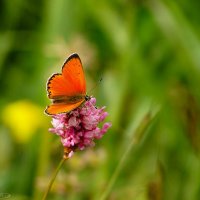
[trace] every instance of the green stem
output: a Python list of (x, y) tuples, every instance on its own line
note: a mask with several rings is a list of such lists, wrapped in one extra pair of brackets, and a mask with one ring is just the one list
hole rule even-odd
[(49, 193), (53, 184), (56, 177), (58, 173), (64, 162), (67, 158), (65, 157), (63, 157), (56, 169), (53, 175), (54, 176), (52, 176), (47, 189), (42, 199), (42, 200), (46, 200)]
[(104, 200), (107, 199), (108, 196), (111, 191), (114, 184), (118, 176), (123, 168), (124, 165), (126, 160), (134, 145), (138, 144), (141, 140), (141, 139), (146, 131), (147, 127), (148, 128), (152, 121), (155, 115), (156, 114), (151, 113), (147, 113), (142, 120), (140, 124), (136, 130), (134, 136), (132, 140), (129, 144), (119, 162), (119, 163), (116, 168), (106, 188), (106, 189), (102, 195), (101, 194), (100, 200)]

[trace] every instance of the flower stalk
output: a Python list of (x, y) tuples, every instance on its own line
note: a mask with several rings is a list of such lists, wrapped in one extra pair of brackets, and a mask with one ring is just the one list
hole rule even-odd
[(63, 165), (64, 162), (69, 158), (65, 152), (64, 153), (63, 158), (62, 158), (57, 167), (53, 175), (52, 176), (48, 186), (46, 190), (42, 199), (42, 200), (46, 200), (49, 193), (55, 180), (55, 178), (56, 178), (59, 171)]

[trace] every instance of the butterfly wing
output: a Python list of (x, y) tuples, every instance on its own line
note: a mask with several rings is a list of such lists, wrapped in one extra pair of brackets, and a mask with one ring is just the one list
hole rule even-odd
[(47, 86), (48, 97), (53, 100), (53, 104), (47, 107), (48, 108), (44, 111), (48, 114), (56, 114), (70, 111), (81, 105), (85, 100), (86, 90), (86, 84), (82, 65), (81, 61), (78, 55), (79, 54), (72, 54), (66, 61), (63, 66), (62, 69), (62, 74), (56, 74), (52, 75), (48, 81)]
[(53, 104), (48, 106), (45, 111), (48, 115), (52, 115), (62, 113), (66, 113), (71, 111), (78, 107), (83, 103), (84, 103), (85, 100), (83, 99), (82, 101), (72, 104)]
[(62, 69), (62, 74), (56, 74), (52, 75), (48, 81), (47, 86), (48, 96), (51, 100), (58, 96), (74, 96), (78, 94), (82, 94), (85, 95), (86, 93), (86, 84), (82, 65), (81, 61), (78, 55), (79, 54), (72, 54), (66, 61), (63, 66)]

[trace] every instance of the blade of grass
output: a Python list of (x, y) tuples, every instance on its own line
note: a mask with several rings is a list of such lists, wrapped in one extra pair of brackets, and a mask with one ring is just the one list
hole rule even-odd
[(146, 132), (146, 131), (155, 117), (158, 112), (158, 110), (153, 110), (146, 113), (141, 121), (133, 134), (133, 137), (131, 141), (125, 150), (112, 176), (105, 190), (99, 199), (102, 200), (108, 199), (107, 198), (111, 191), (119, 175), (122, 170), (129, 155), (133, 147), (139, 143), (140, 143)]
[(191, 64), (199, 70), (200, 68), (200, 50), (199, 52), (200, 41), (199, 39), (192, 28), (189, 24), (184, 16), (181, 11), (175, 3), (171, 3), (171, 8), (164, 3), (165, 2), (152, 0), (148, 1), (147, 5), (155, 20), (160, 28), (171, 43), (175, 48), (178, 48), (176, 52), (180, 55), (180, 59), (182, 60), (183, 58), (183, 54), (188, 56), (187, 57)]

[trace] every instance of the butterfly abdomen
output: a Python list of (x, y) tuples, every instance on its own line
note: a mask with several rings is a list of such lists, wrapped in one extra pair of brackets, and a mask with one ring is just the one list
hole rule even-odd
[(52, 97), (52, 102), (55, 104), (73, 104), (79, 102), (83, 100), (85, 100), (85, 95), (77, 95), (75, 96), (57, 96), (53, 98)]

